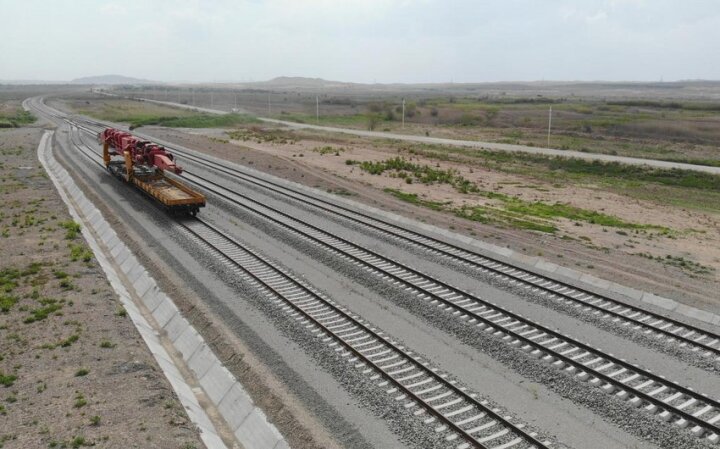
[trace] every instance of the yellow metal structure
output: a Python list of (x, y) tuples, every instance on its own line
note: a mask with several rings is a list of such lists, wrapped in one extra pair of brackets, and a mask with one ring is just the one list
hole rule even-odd
[(152, 173), (135, 173), (134, 162), (130, 152), (123, 152), (123, 161), (112, 161), (108, 142), (104, 142), (103, 147), (103, 162), (107, 169), (125, 181), (132, 183), (144, 192), (171, 210), (182, 210), (187, 211), (193, 215), (207, 203), (204, 196), (181, 183), (166, 176), (162, 170), (157, 169)]

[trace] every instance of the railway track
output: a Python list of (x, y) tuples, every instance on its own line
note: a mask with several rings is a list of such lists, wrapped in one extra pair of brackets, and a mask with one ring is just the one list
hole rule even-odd
[(503, 416), (485, 401), (477, 400), (475, 396), (448, 379), (446, 375), (428, 367), (411, 353), (355, 315), (326, 298), (290, 274), (272, 264), (256, 253), (200, 219), (178, 222), (196, 241), (220, 257), (228, 268), (288, 313), (289, 317), (298, 320), (302, 326), (337, 352), (339, 356), (373, 379), (377, 386), (398, 401), (403, 401), (403, 407), (433, 427), (436, 432), (443, 432), (447, 442), (457, 441), (458, 449), (473, 447), (478, 448), (550, 448), (550, 442), (538, 439), (536, 433), (524, 430), (524, 424), (513, 423), (510, 417)]
[(373, 252), (241, 194), (229, 190), (210, 180), (186, 172), (186, 180), (296, 235), (311, 245), (321, 247), (382, 280), (413, 294), (418, 298), (441, 308), (456, 319), (477, 328), (479, 333), (491, 333), (509, 346), (530, 354), (558, 370), (563, 371), (581, 380), (661, 418), (682, 427), (692, 426), (690, 432), (716, 443), (720, 438), (720, 402), (716, 400), (575, 339), (450, 285), (377, 253)]
[(529, 353), (556, 368), (570, 374), (653, 414), (682, 427), (690, 427), (691, 433), (717, 443), (720, 433), (720, 403), (713, 399), (576, 340), (552, 330), (503, 308), (451, 286), (374, 252), (369, 251), (341, 238), (275, 210), (239, 193), (233, 192), (209, 180), (190, 173), (189, 180), (223, 198), (280, 227), (287, 229), (312, 245), (320, 246), (371, 273), (414, 294), (419, 298), (441, 307), (463, 322), (476, 327), (482, 332), (492, 333), (509, 345)]
[[(290, 318), (297, 319), (304, 328), (336, 351), (338, 355), (370, 378), (394, 400), (403, 402), (403, 408), (429, 426), (437, 433), (445, 434), (445, 441), (459, 449), (473, 448), (484, 449), (551, 449), (550, 440), (540, 440), (536, 432), (526, 430), (523, 423), (513, 421), (511, 417), (502, 415), (499, 410), (451, 380), (448, 375), (438, 371), (356, 315), (323, 296), (311, 287), (200, 219), (177, 222), (191, 238), (221, 258), (226, 266), (242, 279), (285, 310)], [(71, 141), (78, 150), (99, 168), (104, 169), (98, 158), (99, 154), (84, 144), (71, 130)]]
[[(720, 361), (720, 334), (715, 333), (616, 299), (520, 268), (499, 260), (412, 230), (373, 216), (352, 209), (237, 169), (218, 161), (174, 147), (170, 147), (177, 154), (196, 163), (291, 199), (301, 204), (343, 219), (362, 228), (379, 233), (394, 241), (412, 246), (426, 252), (454, 262), (483, 274), (489, 275), (511, 287), (521, 286), (530, 291), (560, 303), (572, 305), (593, 313), (601, 320), (606, 320), (663, 340), (668, 345), (675, 344), (679, 347), (685, 347), (701, 355)], [(89, 119), (86, 123), (97, 126), (96, 122)]]
[(334, 216), (340, 217), (354, 224), (381, 234), (399, 243), (408, 244), (427, 252), (455, 262), (484, 274), (488, 274), (513, 286), (520, 286), (555, 301), (574, 305), (593, 312), (603, 318), (617, 322), (658, 338), (664, 338), (667, 343), (675, 342), (681, 347), (688, 347), (704, 356), (713, 356), (720, 361), (720, 335), (609, 297), (510, 265), (500, 261), (380, 219), (256, 176), (225, 166), (218, 167), (217, 162), (173, 148), (175, 152), (187, 159), (286, 197)]

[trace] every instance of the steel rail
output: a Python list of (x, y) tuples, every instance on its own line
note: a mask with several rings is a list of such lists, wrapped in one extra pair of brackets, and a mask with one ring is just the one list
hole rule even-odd
[(529, 338), (510, 329), (510, 325), (522, 323), (520, 327), (531, 326), (556, 339), (568, 341), (571, 345), (581, 348), (589, 353), (600, 353), (600, 357), (626, 369), (637, 373), (657, 383), (671, 388), (680, 393), (709, 405), (720, 414), (720, 403), (706, 396), (646, 371), (627, 362), (604, 353), (572, 338), (546, 328), (521, 316), (468, 294), (390, 259), (358, 246), (343, 238), (330, 235), (315, 226), (303, 222), (271, 208), (243, 195), (221, 186), (213, 181), (194, 175), (207, 183), (223, 189), (268, 209), (290, 220), (295, 221), (318, 232), (329, 236), (383, 261), (398, 266), (416, 276), (422, 277), (435, 284), (455, 293), (471, 298), (487, 307), (497, 310), (511, 319), (511, 323), (501, 325), (451, 301), (446, 299), (378, 266), (373, 266), (363, 259), (345, 252), (304, 232), (293, 228), (285, 222), (274, 219), (268, 215), (242, 204), (226, 195), (216, 191), (214, 193), (232, 202), (236, 203), (273, 222), (320, 244), (339, 254), (363, 264), (417, 291), (421, 291), (446, 305), (463, 312), (491, 329), (502, 328), (501, 332), (512, 336), (516, 342), (520, 341), (524, 343), (526, 348), (533, 348), (554, 358), (580, 371), (580, 373), (589, 372), (595, 378), (620, 389), (622, 393), (628, 390), (637, 398), (645, 401), (660, 410), (664, 410), (694, 424), (699, 428), (714, 432), (716, 440), (720, 430), (715, 423), (717, 419), (706, 421), (651, 395), (629, 386), (621, 381), (587, 366), (571, 357), (555, 351), (550, 351), (533, 338)]
[(491, 408), (486, 406), (454, 384), (446, 380), (439, 374), (407, 356), (407, 352), (373, 330), (319, 295), (263, 258), (201, 219), (196, 218), (191, 221), (179, 222), (185, 229), (261, 285), (327, 334), (330, 335), (348, 351), (381, 374), (414, 401), (422, 405), (426, 410), (476, 448), (489, 448), (444, 414), (410, 388), (389, 374), (385, 368), (348, 342), (327, 325), (308, 312), (264, 279), (254, 273), (220, 248), (194, 226), (196, 222), (213, 233), (212, 237), (226, 242), (235, 248), (249, 254), (281, 278), (278, 283), (289, 284), (320, 303), (328, 309), (385, 346), (406, 359), (425, 375), (492, 418), (513, 431), (535, 447), (548, 448), (547, 444), (537, 439), (535, 435), (517, 427)]
[[(412, 289), (460, 312), (493, 329), (501, 328), (500, 332), (507, 334), (527, 347), (548, 355), (580, 371), (579, 375), (584, 372), (619, 390), (618, 395), (624, 392), (628, 392), (658, 409), (667, 411), (703, 429), (713, 432), (716, 436), (720, 435), (720, 427), (716, 424), (717, 418), (706, 421), (664, 401), (629, 385), (622, 381), (588, 366), (572, 357), (544, 346), (536, 340), (538, 334), (528, 338), (528, 333), (521, 333), (516, 329), (531, 327), (553, 339), (563, 341), (636, 374), (710, 406), (720, 417), (720, 402), (705, 395), (683, 386), (577, 340), (473, 295), (375, 252), (357, 245), (344, 238), (332, 235), (319, 228), (224, 187), (210, 180), (192, 174), (193, 177), (202, 178), (199, 182), (187, 177), (185, 179), (272, 222), (324, 247), (341, 256), (363, 265)], [(339, 248), (337, 242), (351, 247), (355, 251), (367, 254), (385, 263), (406, 271), (412, 277), (420, 278), (429, 283), (434, 287), (423, 287), (390, 271)], [(460, 305), (430, 290), (435, 287), (439, 287), (455, 295), (470, 299), (474, 302), (473, 306), (481, 305), (486, 309), (491, 309), (503, 315), (502, 320), (492, 321), (484, 316), (488, 312), (476, 313), (467, 305)], [(225, 190), (252, 203), (269, 210), (284, 218), (280, 220), (217, 191), (217, 187)], [(296, 222), (319, 234), (338, 241), (333, 245), (290, 225), (289, 222)], [(506, 321), (502, 326), (496, 321)], [(213, 184), (216, 188), (208, 187)]]
[[(677, 340), (720, 357), (720, 335), (663, 315), (543, 275), (529, 271), (499, 260), (420, 233), (325, 200), (298, 191), (227, 166), (218, 166), (217, 162), (173, 147), (169, 147), (179, 155), (215, 170), (261, 187), (324, 211), (341, 217), (389, 236), (458, 262), (471, 265), (478, 269), (490, 271), (496, 275), (515, 281), (546, 293), (580, 305), (667, 337), (668, 341)], [(292, 195), (308, 198), (302, 200)], [(335, 211), (330, 208), (337, 208), (344, 212)], [(314, 203), (323, 203), (332, 207), (321, 205)], [(361, 216), (362, 220), (352, 216)]]
[[(644, 329), (666, 337), (668, 341), (678, 340), (681, 346), (688, 345), (720, 357), (720, 335), (698, 327), (598, 293), (540, 274), (518, 267), (509, 263), (409, 229), (390, 222), (296, 190), (239, 170), (227, 165), (219, 165), (218, 161), (169, 145), (165, 145), (179, 155), (219, 172), (232, 176), (324, 211), (344, 218), (352, 222), (375, 230), (392, 238), (406, 242), (430, 252), (482, 270), (488, 271), (499, 277), (508, 279), (545, 293), (551, 297), (557, 297)], [(90, 120), (84, 120), (88, 123), (104, 124)], [(341, 209), (341, 213), (331, 208)]]
[[(512, 424), (509, 420), (471, 396), (453, 383), (447, 381), (439, 374), (425, 367), (420, 363), (408, 356), (406, 352), (394, 344), (354, 318), (346, 312), (331, 304), (308, 288), (274, 267), (262, 258), (232, 239), (218, 231), (215, 227), (195, 217), (192, 222), (202, 223), (206, 228), (210, 229), (220, 238), (251, 254), (274, 270), (306, 294), (321, 302), (328, 308), (387, 347), (406, 358), (414, 367), (430, 378), (486, 415), (518, 435), (524, 440), (531, 444), (530, 448), (549, 449), (550, 445), (537, 439), (534, 433), (526, 431), (521, 427)], [(414, 401), (421, 405), (432, 415), (442, 423), (459, 435), (472, 446), (481, 449), (489, 449), (492, 447), (485, 445), (452, 420), (444, 415), (431, 404), (389, 374), (378, 363), (371, 360), (363, 353), (345, 341), (329, 328), (296, 304), (289, 300), (277, 290), (254, 274), (209, 242), (196, 231), (187, 226), (187, 222), (177, 222), (194, 235), (216, 250), (232, 263), (308, 319), (332, 336), (350, 352), (380, 373)], [(100, 156), (84, 144), (78, 145), (74, 140), (71, 133), (71, 139), (74, 145), (89, 159), (99, 167), (104, 168), (95, 156)]]

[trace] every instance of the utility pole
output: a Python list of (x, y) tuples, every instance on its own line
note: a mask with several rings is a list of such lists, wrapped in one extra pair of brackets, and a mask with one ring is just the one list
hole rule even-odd
[(547, 147), (550, 148), (550, 137), (551, 133), (552, 115), (552, 106), (550, 106), (549, 110), (548, 129), (547, 143)]
[(403, 97), (402, 102), (402, 127), (404, 130), (405, 118), (405, 100)]
[(318, 125), (319, 123), (319, 96), (316, 95), (316, 121)]

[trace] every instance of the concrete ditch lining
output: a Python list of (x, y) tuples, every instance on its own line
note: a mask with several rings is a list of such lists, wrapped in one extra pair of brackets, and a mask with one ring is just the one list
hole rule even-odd
[[(52, 131), (45, 131), (37, 150), (38, 158), (67, 206), (73, 219), (82, 224), (81, 231), (109, 281), (152, 354), (181, 401), (190, 419), (199, 429), (201, 438), (209, 449), (225, 449), (241, 446), (246, 449), (289, 449), (288, 443), (231, 373), (226, 369), (201, 336), (183, 316), (170, 297), (161, 291), (155, 281), (120, 239), (96, 207), (89, 201), (64, 168), (57, 161), (52, 153)], [(219, 428), (232, 432), (235, 441), (224, 442)], [(214, 421), (209, 416), (219, 416), (223, 419)]]

